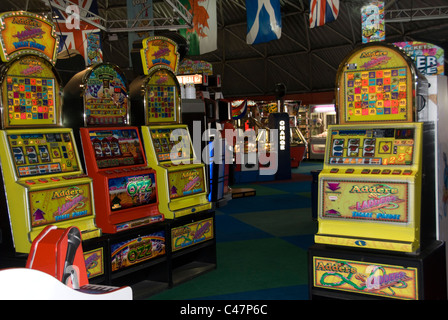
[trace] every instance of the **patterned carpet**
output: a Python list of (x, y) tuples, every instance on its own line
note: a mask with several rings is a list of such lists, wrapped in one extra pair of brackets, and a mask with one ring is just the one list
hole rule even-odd
[(312, 170), (321, 170), (322, 162), (305, 161), (297, 168), (292, 169), (292, 176), (290, 180), (234, 185), (233, 188), (254, 188), (257, 196), (233, 199), (226, 205), (216, 210), (217, 268), (214, 270), (151, 297), (152, 300), (308, 300), (307, 248), (313, 244), (313, 236), (317, 230), (317, 222), (312, 218), (311, 203)]

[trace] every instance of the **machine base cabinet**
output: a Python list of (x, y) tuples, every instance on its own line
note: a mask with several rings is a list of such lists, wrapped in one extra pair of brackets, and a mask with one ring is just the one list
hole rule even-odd
[(215, 226), (215, 211), (207, 211), (193, 215), (190, 215), (167, 221), (170, 227), (170, 237), (168, 251), (170, 266), (170, 286), (174, 286), (189, 280), (206, 272), (214, 270), (217, 266), (216, 251)]
[(341, 248), (333, 246), (318, 244), (311, 246), (309, 250), (309, 293), (311, 299), (362, 300), (396, 299), (401, 300), (447, 300), (445, 261), (445, 242), (435, 241), (417, 253), (399, 253), (387, 251), (368, 251), (355, 248)]
[[(215, 213), (213, 209), (153, 224), (114, 234), (104, 234), (100, 237), (87, 240), (82, 243), (84, 257), (89, 283), (116, 286), (131, 286), (134, 300), (144, 299), (217, 268), (215, 229)], [(1, 252), (0, 257), (0, 268), (25, 267), (27, 255), (9, 257)]]

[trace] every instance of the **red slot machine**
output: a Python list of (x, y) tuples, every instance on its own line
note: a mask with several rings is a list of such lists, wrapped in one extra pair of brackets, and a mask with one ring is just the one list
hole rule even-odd
[[(92, 66), (74, 76), (65, 87), (65, 101), (71, 111), (64, 114), (65, 122), (80, 130), (80, 142), (82, 146), (87, 173), (93, 180), (95, 199), (95, 207), (98, 214), (96, 218), (97, 223), (102, 229), (104, 233), (115, 233), (158, 222), (163, 221), (165, 217), (158, 211), (158, 202), (155, 171), (148, 166), (142, 142), (138, 128), (129, 125), (129, 103), (126, 78), (118, 67), (109, 63), (100, 63)], [(81, 101), (73, 97), (83, 97)]]
[[(96, 222), (103, 230), (103, 251), (99, 251), (95, 246), (85, 247), (86, 267), (90, 277), (103, 279), (103, 283), (115, 285), (131, 285), (143, 282), (153, 287), (156, 282), (158, 288), (166, 289), (168, 281), (167, 271), (162, 272), (161, 276), (156, 272), (152, 272), (152, 268), (168, 270), (165, 252), (165, 233), (164, 216), (158, 209), (157, 177), (154, 170), (149, 167), (147, 161), (138, 127), (130, 126), (128, 87), (124, 73), (115, 65), (108, 63), (100, 63), (91, 66), (73, 76), (64, 88), (64, 102), (69, 110), (64, 115), (64, 123), (68, 124), (79, 131), (78, 143), (82, 149), (87, 173), (93, 179), (93, 189), (95, 196)], [(101, 278), (95, 274), (101, 273), (99, 266), (103, 268), (105, 276)]]
[(2, 129), (0, 133), (0, 157), (2, 165), (2, 189), (2, 230), (11, 232), (5, 232), (16, 253), (29, 253), (32, 242), (45, 227), (51, 224), (60, 228), (79, 227), (83, 241), (100, 236), (102, 231), (95, 225), (95, 213), (93, 205), (92, 179), (86, 176), (81, 164), (72, 129), (62, 126), (62, 88), (59, 76), (55, 68), (57, 41), (54, 25), (44, 17), (24, 11), (2, 13), (0, 17), (1, 33), (1, 77)]

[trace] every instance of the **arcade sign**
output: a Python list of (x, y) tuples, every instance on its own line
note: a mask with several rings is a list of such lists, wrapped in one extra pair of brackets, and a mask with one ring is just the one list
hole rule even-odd
[(47, 19), (39, 15), (23, 11), (16, 12), (7, 12), (0, 14), (0, 57), (2, 61), (7, 62), (16, 57), (27, 54), (36, 54), (48, 60), (54, 65), (56, 59), (58, 43), (54, 25)]
[(179, 83), (183, 85), (186, 84), (203, 84), (203, 78), (202, 74), (189, 74), (187, 75), (177, 75), (177, 79)]
[(170, 39), (159, 36), (154, 37), (150, 37), (143, 40), (143, 47), (140, 51), (143, 67), (144, 72), (147, 76), (149, 74), (149, 70), (154, 67), (164, 68), (169, 70), (176, 74), (178, 67), (179, 55), (177, 51), (177, 44)]
[(444, 75), (444, 49), (433, 44), (429, 43), (414, 41), (409, 42), (398, 42), (393, 44), (399, 47), (409, 55), (414, 62), (416, 67), (421, 74), (425, 75)]

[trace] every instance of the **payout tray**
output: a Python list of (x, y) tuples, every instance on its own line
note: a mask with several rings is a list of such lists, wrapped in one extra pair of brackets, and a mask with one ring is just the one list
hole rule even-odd
[(319, 228), (315, 238), (316, 243), (406, 252), (414, 252), (419, 248), (420, 242), (421, 189), (422, 123), (408, 123), (404, 124), (366, 125), (359, 127), (347, 125), (329, 126), (326, 147), (326, 152), (323, 169), (319, 176), (319, 190), (318, 213)]

